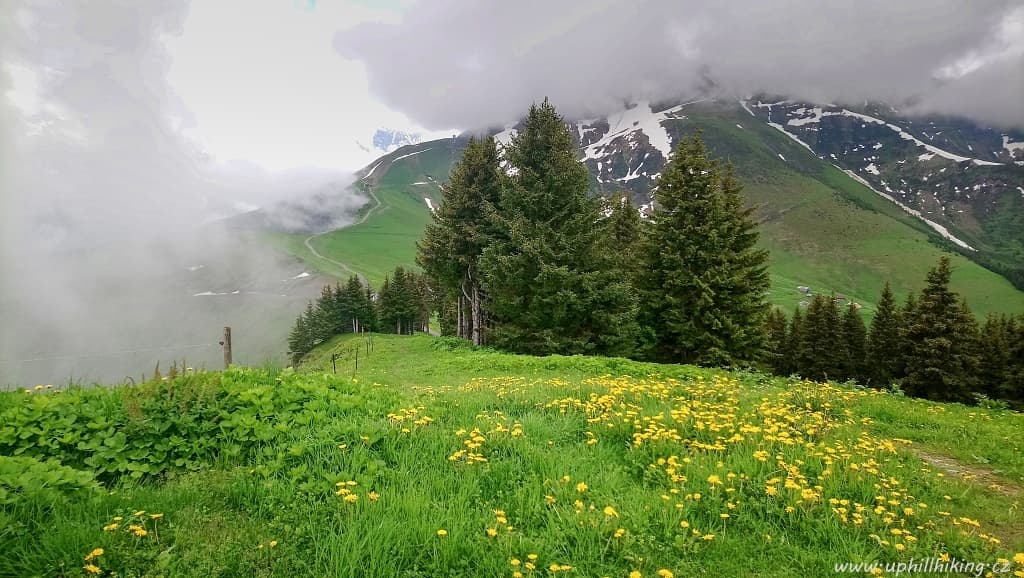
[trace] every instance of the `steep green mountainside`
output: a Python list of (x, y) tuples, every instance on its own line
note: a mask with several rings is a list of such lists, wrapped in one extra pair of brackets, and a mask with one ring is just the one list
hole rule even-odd
[[(777, 130), (750, 116), (738, 103), (701, 103), (676, 107), (679, 112), (662, 119), (660, 125), (672, 143), (699, 129), (714, 154), (734, 163), (750, 204), (756, 207), (764, 247), (771, 251), (772, 302), (790, 311), (806, 298), (796, 287), (807, 286), (816, 292), (835, 292), (863, 305), (869, 315), (884, 281), (891, 281), (898, 298), (921, 287), (926, 273), (950, 245), (926, 225)], [(428, 197), (434, 205), (440, 200), (439, 183), (445, 180), (465, 141), (446, 139), (401, 148), (367, 167), (358, 185), (371, 197), (362, 222), (308, 240), (322, 256), (344, 264), (377, 284), (395, 265), (414, 266), (415, 244), (429, 219)], [(616, 131), (611, 122), (576, 123), (582, 146), (581, 154), (594, 176), (595, 191), (606, 196), (629, 191), (640, 205), (649, 202), (649, 189), (663, 156), (640, 129)], [(953, 288), (967, 297), (976, 313), (1024, 311), (1024, 295), (1004, 278), (955, 253)], [(305, 236), (285, 236), (285, 245), (323, 273), (345, 276), (349, 273), (334, 263), (313, 256), (303, 243)], [(510, 129), (496, 136), (507, 143)]]

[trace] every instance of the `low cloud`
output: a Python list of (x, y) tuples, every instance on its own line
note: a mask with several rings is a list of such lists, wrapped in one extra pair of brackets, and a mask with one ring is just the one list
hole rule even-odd
[(4, 167), (0, 174), (0, 311), (0, 385), (78, 378), (109, 379), (153, 368), (153, 361), (186, 358), (198, 363), (220, 359), (216, 341), (223, 324), (241, 329), (238, 359), (257, 363), (284, 350), (284, 328), (318, 287), (310, 277), (296, 278), (303, 265), (266, 250), (241, 218), (226, 219), (261, 207), (261, 217), (286, 230), (301, 230), (345, 224), (364, 200), (349, 188), (352, 174), (310, 167), (275, 173), (244, 163), (216, 164), (182, 133), (190, 115), (165, 82), (170, 62), (163, 38), (179, 33), (188, 6), (180, 2), (65, 2), (56, 0), (6, 4), (0, 12), (0, 150)]
[(706, 93), (729, 99), (760, 91), (822, 102), (857, 103), (868, 100), (889, 102), (910, 112), (934, 112), (964, 115), (1001, 126), (1024, 127), (1024, 7), (1016, 0), (901, 0), (824, 1), (804, 0), (710, 2), (659, 0), (631, 2), (553, 3), (540, 0), (517, 2), (472, 2), (443, 0), (417, 3), (398, 24), (368, 24), (335, 35), (335, 47), (343, 56), (361, 59), (367, 66), (371, 89), (386, 103), (430, 127), (452, 126), (482, 127), (516, 119), (530, 102), (548, 96), (568, 116), (583, 117), (641, 98), (656, 100)]

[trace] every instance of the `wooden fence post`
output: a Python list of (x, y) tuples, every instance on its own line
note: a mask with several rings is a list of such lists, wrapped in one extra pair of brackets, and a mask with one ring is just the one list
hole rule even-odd
[(229, 368), (232, 363), (232, 335), (230, 326), (225, 326), (224, 329), (222, 345), (223, 345), (223, 356), (225, 369)]

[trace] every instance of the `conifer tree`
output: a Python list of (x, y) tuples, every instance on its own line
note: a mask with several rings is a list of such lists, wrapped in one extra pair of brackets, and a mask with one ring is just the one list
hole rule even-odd
[(728, 365), (750, 361), (760, 356), (764, 344), (763, 317), (767, 312), (764, 296), (768, 288), (767, 254), (756, 247), (757, 233), (750, 209), (743, 209), (739, 185), (732, 174), (732, 170), (711, 159), (700, 135), (682, 140), (657, 181), (654, 196), (656, 201), (644, 247), (645, 262), (639, 282), (644, 326), (650, 327), (656, 339), (648, 354), (655, 361), (714, 365)]
[(1007, 338), (1009, 353), (1006, 386), (1008, 393), (1007, 398), (1019, 404), (1024, 404), (1024, 314), (1008, 321), (1005, 331)]
[(843, 361), (845, 357), (845, 348), (842, 338), (841, 316), (834, 296), (829, 297), (819, 294), (814, 296), (808, 307), (803, 323), (798, 371), (802, 377), (815, 380), (839, 379), (843, 373)]
[(869, 383), (875, 387), (887, 387), (895, 380), (902, 377), (902, 346), (900, 332), (900, 313), (897, 308), (890, 284), (886, 282), (881, 294), (874, 317), (872, 321), (867, 343), (866, 353)]
[(317, 341), (310, 324), (315, 315), (313, 302), (309, 302), (304, 313), (299, 316), (294, 327), (289, 336), (288, 342), (289, 348), (289, 355), (293, 364), (298, 363), (304, 355), (313, 349), (318, 342)]
[(605, 211), (607, 215), (602, 221), (604, 250), (613, 258), (615, 268), (623, 272), (632, 284), (640, 267), (640, 243), (644, 228), (644, 224), (637, 209), (633, 204), (628, 194), (624, 193), (607, 201)]
[(480, 139), (471, 138), (460, 161), (453, 167), (448, 183), (442, 186), (442, 199), (431, 223), (427, 226), (424, 237), (417, 245), (417, 262), (434, 281), (439, 291), (455, 302), (457, 322), (456, 334), (479, 345), (483, 342), (487, 307), (478, 263), (484, 248), (492, 242), (494, 231), (492, 217), (501, 195), (502, 180), (497, 149), (492, 137)]
[(799, 305), (795, 310), (791, 318), (787, 332), (787, 339), (784, 360), (784, 375), (791, 375), (800, 373), (800, 360), (802, 356), (804, 321)]
[(589, 196), (589, 173), (577, 157), (577, 149), (569, 129), (548, 100), (532, 107), (504, 154), (510, 172), (491, 220), (495, 233), (479, 261), (483, 283), (493, 321), (490, 340), (498, 347), (525, 353), (546, 354), (598, 353), (612, 355), (629, 355), (633, 350), (637, 332), (635, 296), (628, 282), (618, 274), (600, 242), (598, 203)]
[(765, 361), (772, 373), (778, 375), (787, 375), (788, 366), (787, 351), (788, 344), (787, 322), (785, 314), (777, 308), (773, 308), (767, 318), (766, 332), (767, 336), (767, 345), (765, 351)]
[(844, 358), (843, 363), (843, 379), (854, 380), (860, 383), (866, 382), (866, 349), (867, 331), (859, 309), (851, 302), (847, 307), (842, 318), (842, 337)]
[(978, 377), (980, 385), (980, 392), (993, 399), (1011, 399), (1012, 395), (1009, 386), (1011, 351), (1010, 319), (1005, 316), (1000, 317), (990, 313), (981, 329), (979, 335), (979, 358), (980, 364)]
[(911, 395), (939, 401), (971, 401), (972, 364), (969, 342), (957, 334), (968, 326), (956, 293), (950, 290), (949, 283), (952, 272), (949, 257), (942, 256), (938, 265), (928, 272), (926, 286), (922, 291), (913, 310), (906, 322), (905, 346), (907, 347), (906, 376), (902, 384), (905, 391)]

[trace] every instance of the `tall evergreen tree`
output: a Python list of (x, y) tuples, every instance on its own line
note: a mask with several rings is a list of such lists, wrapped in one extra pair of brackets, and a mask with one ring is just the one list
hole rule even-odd
[(800, 370), (800, 359), (802, 359), (803, 336), (804, 326), (804, 317), (799, 306), (795, 309), (791, 318), (787, 332), (787, 339), (783, 366), (784, 368), (783, 374), (788, 375), (799, 374)]
[(913, 312), (906, 322), (905, 344), (907, 348), (906, 377), (903, 381), (903, 387), (908, 394), (939, 401), (971, 401), (972, 364), (969, 342), (956, 333), (965, 329), (964, 313), (956, 293), (949, 289), (949, 283), (952, 272), (949, 257), (942, 256), (938, 265), (928, 272), (926, 286), (922, 291)]
[(471, 138), (460, 161), (453, 167), (448, 183), (442, 186), (443, 197), (431, 223), (427, 226), (424, 237), (417, 245), (417, 262), (434, 281), (439, 291), (455, 302), (457, 322), (456, 334), (479, 345), (483, 342), (487, 308), (479, 266), (479, 260), (484, 248), (492, 242), (494, 233), (493, 214), (500, 198), (503, 176), (500, 170), (498, 153), (493, 137), (480, 139)]
[(787, 320), (785, 314), (777, 308), (773, 308), (767, 318), (766, 326), (767, 342), (765, 350), (765, 362), (774, 375), (788, 375), (788, 348)]
[(654, 333), (655, 341), (648, 354), (656, 361), (727, 365), (750, 361), (758, 357), (764, 345), (763, 318), (767, 311), (764, 299), (769, 284), (766, 271), (767, 253), (756, 247), (758, 233), (749, 209), (743, 209), (739, 186), (729, 166), (724, 168), (710, 157), (700, 135), (681, 140), (657, 182), (654, 195), (656, 201), (644, 247), (645, 260), (640, 281), (643, 321)]
[(496, 233), (479, 260), (483, 283), (493, 321), (493, 343), (499, 347), (526, 353), (595, 353), (623, 356), (632, 353), (637, 332), (635, 296), (628, 282), (618, 274), (600, 242), (598, 203), (589, 196), (589, 173), (576, 157), (577, 149), (568, 127), (548, 101), (532, 106), (519, 131), (503, 151), (511, 176), (506, 179), (498, 206), (491, 216)]
[(859, 309), (851, 302), (847, 307), (842, 318), (842, 337), (844, 358), (843, 363), (843, 378), (863, 383), (867, 381), (866, 372), (866, 349), (867, 331)]
[(293, 364), (298, 363), (302, 357), (311, 351), (318, 343), (311, 324), (315, 314), (313, 302), (309, 302), (304, 313), (298, 316), (294, 327), (289, 336), (288, 342), (289, 350), (289, 355)]
[(626, 192), (621, 195), (610, 199), (606, 203), (605, 212), (607, 216), (602, 221), (604, 250), (613, 258), (615, 268), (624, 272), (632, 283), (640, 267), (640, 243), (644, 228), (644, 223), (637, 208), (633, 204), (630, 197)]
[(841, 316), (834, 296), (827, 297), (819, 294), (814, 296), (808, 307), (803, 323), (798, 371), (802, 377), (817, 380), (840, 379), (843, 373), (845, 349), (842, 337)]
[(1019, 404), (1024, 404), (1024, 314), (1008, 321), (1005, 331), (1007, 338), (1009, 352), (1006, 387), (1008, 399), (1012, 400)]
[(900, 330), (901, 320), (889, 282), (885, 282), (871, 326), (866, 349), (868, 376), (869, 383), (876, 387), (887, 387), (895, 380), (901, 378), (903, 369)]
[(980, 392), (994, 399), (1011, 399), (1012, 393), (1009, 388), (1010, 362), (1012, 354), (1010, 336), (1010, 320), (1005, 316), (999, 317), (994, 314), (990, 314), (981, 328), (979, 335), (979, 359), (980, 363), (979, 372)]

